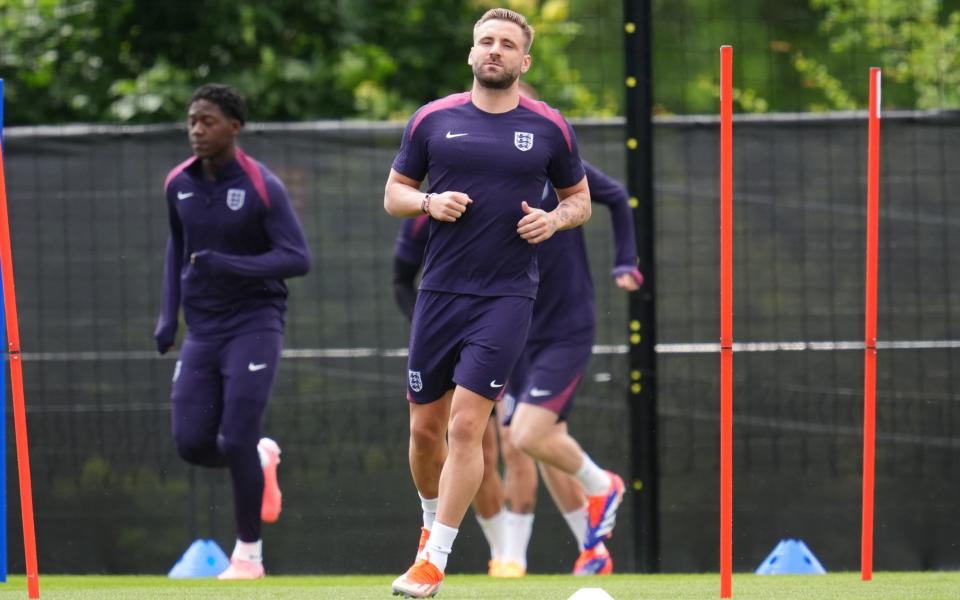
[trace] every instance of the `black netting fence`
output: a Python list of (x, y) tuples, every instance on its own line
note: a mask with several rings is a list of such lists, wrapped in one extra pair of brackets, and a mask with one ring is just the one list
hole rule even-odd
[[(170, 439), (167, 395), (174, 358), (156, 356), (150, 337), (157, 313), (166, 225), (162, 178), (188, 151), (184, 130), (174, 127), (14, 129), (7, 131), (6, 166), (22, 332), (41, 567), (50, 572), (164, 572), (195, 537), (214, 537), (227, 549), (233, 544), (232, 510), (226, 473), (191, 469), (177, 458)], [(760, 344), (736, 356), (735, 567), (753, 569), (781, 537), (802, 537), (830, 570), (857, 568), (859, 536), (862, 353), (849, 350), (790, 350), (807, 341), (832, 349), (862, 339), (865, 119), (851, 116), (740, 119), (736, 127), (736, 339)], [(393, 304), (389, 279), (393, 240), (398, 224), (381, 210), (383, 184), (400, 136), (400, 125), (338, 122), (251, 126), (242, 139), (244, 148), (284, 178), (311, 244), (316, 266), (308, 277), (292, 281), (284, 359), (270, 409), (266, 430), (283, 444), (284, 517), (264, 531), (267, 565), (275, 573), (396, 572), (407, 566), (419, 526), (419, 507), (406, 463), (407, 411), (403, 394), (407, 324)], [(878, 393), (877, 569), (941, 568), (960, 565), (960, 527), (951, 516), (960, 488), (960, 417), (955, 386), (960, 320), (954, 316), (958, 209), (953, 206), (960, 117), (939, 112), (885, 118), (881, 208), (880, 339), (898, 345), (881, 351)], [(717, 569), (718, 360), (707, 344), (718, 340), (717, 123), (709, 119), (675, 118), (656, 123), (656, 181), (662, 566), (667, 571)], [(587, 230), (598, 300), (598, 348), (572, 418), (571, 429), (599, 462), (626, 474), (629, 467), (625, 300), (607, 278), (612, 254), (608, 216), (598, 208)], [(576, 551), (565, 524), (542, 493), (530, 553), (531, 571), (567, 572)], [(613, 176), (623, 179), (623, 125), (616, 120), (576, 124), (583, 156)], [(482, 572), (487, 560), (486, 545), (472, 517), (466, 518), (452, 570)], [(632, 515), (627, 501), (611, 548), (622, 570), (633, 564)], [(18, 513), (11, 493), (11, 548), (17, 548)], [(22, 569), (19, 552), (12, 551), (12, 569)], [(11, 461), (9, 489), (17, 487)]]
[[(735, 121), (734, 208), (734, 336), (752, 351), (735, 354), (734, 443), (734, 558), (737, 568), (755, 568), (780, 537), (803, 538), (828, 569), (856, 569), (859, 563), (863, 398), (863, 333), (864, 319), (866, 115), (747, 117)], [(922, 569), (960, 565), (959, 530), (951, 516), (960, 465), (960, 410), (956, 375), (960, 367), (956, 241), (958, 210), (951, 198), (960, 178), (950, 166), (959, 158), (960, 115), (947, 113), (885, 115), (883, 119), (879, 291), (879, 354), (877, 422), (876, 563), (878, 569)], [(719, 243), (717, 187), (718, 131), (716, 119), (666, 119), (656, 129), (659, 375), (662, 552), (665, 569), (708, 570), (717, 569), (719, 435), (717, 355), (688, 344), (718, 341)]]

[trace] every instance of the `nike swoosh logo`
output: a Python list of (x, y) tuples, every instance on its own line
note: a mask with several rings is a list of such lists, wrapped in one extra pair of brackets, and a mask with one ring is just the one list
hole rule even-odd
[(490, 382), (490, 387), (495, 388), (499, 388), (503, 387), (504, 384), (503, 383), (497, 384), (495, 379)]
[(469, 135), (469, 133), (457, 133), (455, 134), (449, 131), (445, 134), (447, 139), (451, 139)]
[(552, 392), (549, 390), (544, 390), (536, 388), (532, 388), (529, 393), (533, 397), (542, 397), (549, 396)]
[(248, 371), (253, 372), (259, 371), (264, 369), (268, 366), (267, 363), (262, 363), (258, 364), (251, 362), (248, 365)]
[(178, 200), (183, 200), (191, 197), (195, 194), (192, 192), (178, 192), (177, 194)]

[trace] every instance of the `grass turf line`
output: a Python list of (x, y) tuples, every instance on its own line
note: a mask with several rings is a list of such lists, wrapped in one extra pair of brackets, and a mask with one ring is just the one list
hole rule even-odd
[[(393, 576), (271, 576), (254, 582), (221, 582), (214, 580), (173, 580), (159, 576), (40, 576), (41, 598), (51, 600), (264, 600), (334, 599), (339, 600), (391, 600), (390, 586)], [(441, 600), (564, 600), (582, 587), (600, 587), (617, 600), (713, 600), (719, 598), (719, 577), (715, 574), (672, 574), (668, 575), (615, 575), (607, 577), (577, 578), (566, 575), (533, 575), (514, 580), (497, 580), (481, 575), (450, 575), (437, 598)], [(819, 576), (757, 576), (750, 574), (735, 575), (733, 579), (733, 598), (743, 600), (956, 600), (960, 595), (960, 572), (937, 572), (907, 573), (875, 572), (873, 582), (860, 582), (859, 573), (835, 573)], [(16, 576), (0, 586), (0, 600), (27, 598), (25, 577)]]

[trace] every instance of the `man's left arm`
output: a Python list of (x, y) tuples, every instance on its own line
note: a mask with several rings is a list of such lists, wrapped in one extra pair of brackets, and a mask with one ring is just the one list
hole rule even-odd
[(560, 130), (562, 135), (556, 137), (553, 156), (548, 167), (548, 177), (555, 187), (559, 202), (557, 207), (548, 213), (541, 209), (533, 208), (525, 201), (520, 204), (525, 216), (518, 223), (517, 231), (520, 236), (532, 244), (542, 243), (551, 237), (558, 231), (570, 229), (584, 224), (591, 217), (591, 194), (583, 164), (580, 158), (575, 135), (572, 126), (564, 120)]
[(532, 244), (539, 244), (553, 236), (557, 231), (569, 229), (582, 225), (590, 218), (591, 212), (590, 193), (585, 175), (578, 183), (573, 186), (556, 190), (559, 200), (558, 206), (549, 213), (541, 209), (531, 207), (525, 200), (520, 204), (525, 215), (518, 223), (517, 231), (520, 237)]
[(195, 253), (191, 256), (191, 261), (214, 272), (221, 272), (250, 278), (275, 278), (282, 279), (304, 275), (309, 271), (311, 259), (302, 228), (294, 212), (284, 187), (275, 178), (266, 178), (267, 188), (270, 200), (264, 220), (264, 228), (270, 241), (270, 248), (267, 252), (256, 255), (237, 255), (208, 250)]

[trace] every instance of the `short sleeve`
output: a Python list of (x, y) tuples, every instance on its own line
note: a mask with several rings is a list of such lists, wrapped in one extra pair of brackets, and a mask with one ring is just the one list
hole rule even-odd
[(426, 138), (423, 134), (423, 125), (418, 117), (423, 108), (421, 108), (409, 120), (403, 134), (400, 148), (393, 162), (392, 168), (403, 175), (417, 181), (423, 181), (426, 177), (428, 166), (428, 156), (426, 148)]
[(566, 128), (568, 135), (560, 135), (564, 132), (558, 130), (556, 138), (556, 145), (548, 169), (548, 177), (555, 188), (562, 189), (570, 187), (581, 181), (586, 174), (580, 157), (574, 129), (565, 119), (563, 123)]

